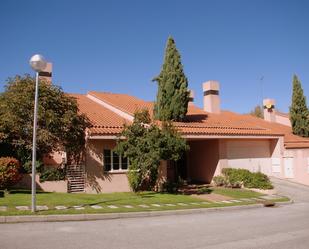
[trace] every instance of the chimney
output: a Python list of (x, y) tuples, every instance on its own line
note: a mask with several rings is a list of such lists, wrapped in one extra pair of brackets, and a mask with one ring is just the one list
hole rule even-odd
[(275, 100), (273, 99), (264, 99), (263, 102), (264, 116), (264, 120), (271, 122), (276, 122), (275, 107)]
[(189, 101), (188, 105), (193, 105), (194, 103), (194, 91), (193, 90), (189, 90)]
[(39, 76), (40, 80), (42, 80), (50, 84), (52, 83), (52, 63), (48, 62), (44, 70), (45, 71), (39, 72)]
[(221, 110), (220, 111), (220, 106), (219, 87), (219, 83), (220, 82), (211, 80), (204, 83), (203, 84), (203, 96), (204, 94), (203, 101), (203, 110), (211, 113), (215, 113), (219, 114)]

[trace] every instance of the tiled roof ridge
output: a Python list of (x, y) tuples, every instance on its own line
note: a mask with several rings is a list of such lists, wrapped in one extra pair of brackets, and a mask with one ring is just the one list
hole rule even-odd
[(275, 112), (275, 116), (276, 115), (284, 117), (289, 118), (290, 114), (289, 116), (289, 113), (284, 113), (276, 110)]
[(249, 127), (248, 128), (242, 127), (235, 127), (229, 126), (231, 127), (225, 126), (207, 126), (203, 125), (205, 126), (193, 125), (195, 126), (191, 125), (192, 126), (188, 125), (185, 125), (188, 123), (183, 123), (185, 124), (175, 124), (175, 126), (180, 127), (185, 127), (200, 128), (204, 128), (221, 129), (228, 129), (245, 130), (256, 130), (271, 131), (271, 129), (263, 128), (258, 128), (260, 127), (255, 128)]
[[(100, 97), (94, 95), (97, 93), (100, 94), (100, 93), (102, 94), (119, 95), (124, 95), (135, 99), (139, 101), (141, 101), (147, 103), (147, 101), (141, 99), (134, 96), (128, 94), (118, 93), (105, 92), (95, 91), (90, 91), (86, 94), (88, 94), (114, 107), (123, 112), (128, 114), (132, 116), (135, 114), (131, 112), (126, 109), (119, 106), (113, 103), (112, 102), (105, 99), (102, 100)], [(91, 94), (92, 93), (94, 94)]]
[(115, 125), (93, 125), (90, 127), (97, 128), (123, 128), (123, 126), (117, 125), (119, 126)]

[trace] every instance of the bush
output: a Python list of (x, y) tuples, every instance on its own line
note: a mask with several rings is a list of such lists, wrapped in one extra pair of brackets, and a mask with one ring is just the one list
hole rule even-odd
[(139, 171), (135, 170), (129, 170), (128, 174), (128, 178), (129, 184), (131, 187), (133, 191), (133, 192), (137, 192), (141, 189), (140, 188), (142, 181), (142, 176)]
[(226, 186), (227, 184), (226, 185), (226, 180), (224, 176), (215, 176), (214, 178), (213, 176), (213, 181), (216, 187), (217, 186)]
[(20, 164), (18, 160), (14, 158), (10, 157), (4, 157), (0, 158), (0, 188), (5, 188), (5, 189), (15, 184), (21, 179), (20, 168)]
[(200, 194), (209, 194), (213, 191), (209, 188), (207, 187), (200, 187), (202, 188), (198, 188), (196, 193), (199, 195)]
[[(28, 174), (32, 173), (32, 161), (28, 161), (22, 165), (22, 169), (23, 173), (28, 173)], [(44, 165), (43, 164), (41, 161), (36, 161), (36, 172), (41, 173), (43, 170)]]
[(245, 183), (245, 187), (251, 188), (268, 189), (273, 189), (273, 186), (270, 181), (268, 177), (264, 174), (260, 172), (256, 172), (258, 173), (252, 173), (250, 180)]
[[(222, 174), (221, 178), (217, 179), (216, 180), (214, 176), (214, 181), (216, 185), (218, 186), (235, 187), (239, 187), (243, 186), (249, 188), (270, 189), (274, 188), (273, 187), (268, 177), (264, 174), (260, 172), (254, 173), (253, 173), (248, 170), (244, 169), (225, 168), (223, 169), (222, 170)], [(221, 183), (221, 185), (217, 185), (216, 181), (220, 183)]]
[(48, 181), (57, 181), (64, 180), (65, 178), (65, 170), (60, 168), (48, 168), (43, 171), (40, 176), (40, 180), (41, 182)]
[(162, 192), (173, 193), (178, 193), (178, 191), (180, 184), (181, 183), (177, 182), (167, 180), (167, 181), (163, 183), (162, 190), (163, 188)]

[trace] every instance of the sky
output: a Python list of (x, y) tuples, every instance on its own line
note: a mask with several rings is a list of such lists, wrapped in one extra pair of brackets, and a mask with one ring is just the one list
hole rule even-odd
[(64, 91), (71, 93), (86, 93), (90, 90), (119, 93), (126, 93), (147, 100), (155, 100), (157, 91), (157, 83), (151, 81), (161, 70), (167, 38), (171, 35), (175, 39), (176, 45), (181, 55), (184, 70), (189, 82), (189, 88), (195, 91), (195, 103), (201, 107), (203, 102), (202, 83), (209, 80), (216, 80), (220, 82), (221, 109), (244, 113), (249, 112), (265, 98), (275, 98), (276, 106), (280, 111), (287, 112), (291, 101), (293, 74), (297, 74), (302, 83), (305, 95), (309, 97), (309, 1), (293, 0), (200, 0), (129, 0), (96, 1), (92, 0), (76, 1), (36, 1), (0, 0), (0, 91), (4, 91), (8, 77), (27, 74), (35, 75), (29, 65), (29, 58), (37, 52), (53, 63), (53, 83), (62, 87)]

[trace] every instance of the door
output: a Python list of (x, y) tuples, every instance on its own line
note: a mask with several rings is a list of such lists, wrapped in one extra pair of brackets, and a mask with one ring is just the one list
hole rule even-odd
[(285, 177), (288, 178), (294, 178), (293, 169), (293, 158), (291, 157), (287, 157), (285, 158), (284, 159), (284, 163)]

